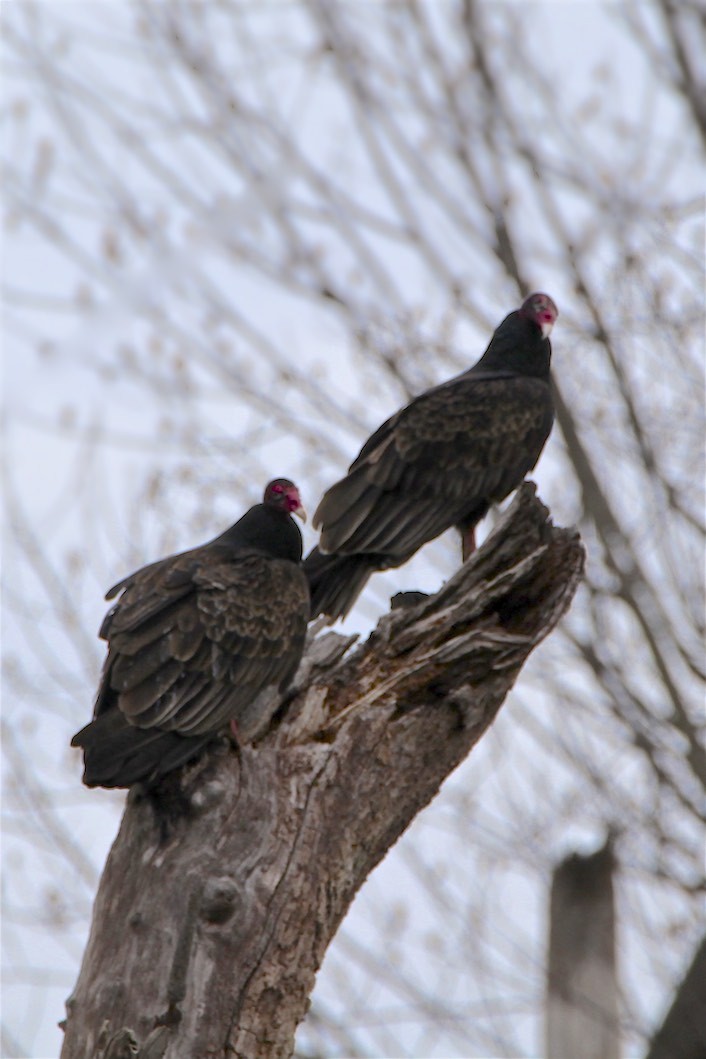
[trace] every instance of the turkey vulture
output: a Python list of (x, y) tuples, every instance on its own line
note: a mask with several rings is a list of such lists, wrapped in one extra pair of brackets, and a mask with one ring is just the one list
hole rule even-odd
[(550, 389), (550, 332), (559, 312), (549, 295), (535, 292), (501, 322), (481, 359), (468, 371), (419, 395), (384, 423), (365, 444), (346, 475), (325, 493), (312, 522), (321, 532), (320, 541), (303, 563), (311, 589), (312, 617), (323, 613), (333, 620), (346, 615), (372, 572), (404, 564), (422, 545), (454, 525), (461, 531), (463, 559), (475, 549), (474, 528), (491, 507), (515, 489), (536, 463), (553, 424), (553, 407)]
[(98, 691), (93, 720), (73, 737), (71, 745), (84, 748), (84, 782), (87, 786), (127, 787), (139, 781), (151, 788), (163, 775), (188, 761), (229, 725), (240, 740), (251, 739), (272, 716), (273, 690), (282, 692), (293, 678), (303, 651), (310, 605), (307, 581), (301, 567), (302, 535), (290, 515), (306, 518), (297, 487), (282, 477), (267, 484), (262, 503), (251, 508), (239, 521), (209, 543), (140, 568), (109, 590), (107, 600), (123, 593), (104, 619), (99, 635), (108, 642), (108, 651)]

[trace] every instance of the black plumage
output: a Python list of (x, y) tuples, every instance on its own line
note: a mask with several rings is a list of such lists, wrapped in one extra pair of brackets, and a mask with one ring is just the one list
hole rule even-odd
[(106, 599), (123, 593), (104, 619), (99, 635), (109, 642), (92, 721), (72, 738), (72, 745), (84, 748), (84, 781), (88, 786), (127, 787), (139, 781), (151, 786), (168, 772), (190, 760), (229, 724), (240, 741), (248, 741), (269, 721), (276, 698), (271, 692), (282, 692), (294, 676), (303, 651), (310, 604), (307, 581), (301, 567), (302, 537), (291, 515), (305, 516), (297, 488), (286, 478), (268, 483), (263, 500), (221, 535), (204, 545), (143, 567), (110, 589)]
[(464, 559), (475, 549), (474, 528), (492, 504), (501, 501), (518, 486), (537, 461), (554, 421), (550, 386), (550, 331), (559, 312), (549, 296), (536, 292), (500, 323), (482, 357), (470, 370), (418, 396), (386, 422), (369, 438), (345, 477), (326, 492), (314, 516), (313, 525), (321, 530), (320, 543), (306, 558), (304, 566), (311, 588), (312, 617), (323, 612), (332, 620), (348, 612), (372, 572), (402, 565), (423, 545), (454, 525), (461, 532)]

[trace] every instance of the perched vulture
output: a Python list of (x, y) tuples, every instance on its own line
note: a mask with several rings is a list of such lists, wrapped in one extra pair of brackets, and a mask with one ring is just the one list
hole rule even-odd
[(282, 692), (294, 676), (303, 651), (310, 606), (308, 586), (301, 564), (302, 536), (291, 515), (305, 516), (297, 487), (285, 478), (268, 483), (262, 501), (222, 534), (206, 544), (141, 568), (113, 587), (105, 598), (123, 593), (104, 619), (99, 635), (109, 643), (92, 721), (72, 738), (72, 745), (84, 748), (84, 783), (88, 786), (127, 787), (139, 781), (151, 787), (167, 773), (186, 762), (229, 726), (239, 740), (248, 741), (270, 720), (275, 692)]
[(420, 547), (454, 525), (461, 533), (464, 560), (475, 548), (474, 529), (493, 503), (500, 502), (520, 484), (526, 474), (535, 466), (553, 424), (553, 407), (550, 389), (550, 332), (559, 312), (549, 295), (535, 292), (501, 322), (481, 359), (468, 371), (419, 395), (384, 423), (365, 444), (346, 475), (325, 493), (312, 522), (321, 531), (320, 542), (305, 559), (304, 567), (311, 589), (312, 617), (323, 613), (333, 620), (347, 614), (372, 572), (404, 564)]

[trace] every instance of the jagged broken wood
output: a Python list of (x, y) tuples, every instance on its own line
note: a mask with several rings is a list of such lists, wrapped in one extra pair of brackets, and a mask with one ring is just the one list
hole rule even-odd
[(313, 640), (296, 677), (295, 692), (283, 719), (254, 746), (237, 752), (220, 745), (174, 778), (159, 802), (133, 791), (101, 881), (90, 936), (75, 991), (69, 1002), (62, 1059), (237, 1057), (277, 1059), (292, 1054), (296, 1026), (305, 1014), (317, 970), (343, 916), (367, 875), (491, 724), (528, 655), (567, 611), (583, 570), (584, 551), (576, 532), (554, 527), (532, 484), (527, 482), (482, 548), (435, 595), (384, 616), (366, 643), (350, 651), (352, 640), (330, 632)]

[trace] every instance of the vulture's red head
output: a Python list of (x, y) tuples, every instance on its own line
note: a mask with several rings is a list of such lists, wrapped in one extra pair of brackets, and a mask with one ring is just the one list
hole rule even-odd
[(278, 478), (267, 484), (264, 494), (263, 502), (266, 506), (295, 515), (305, 522), (307, 517), (300, 497), (299, 490), (293, 482), (284, 478)]
[(552, 298), (546, 294), (537, 292), (529, 296), (524, 302), (519, 311), (520, 316), (532, 322), (538, 326), (544, 339), (548, 338), (558, 315), (558, 310)]

